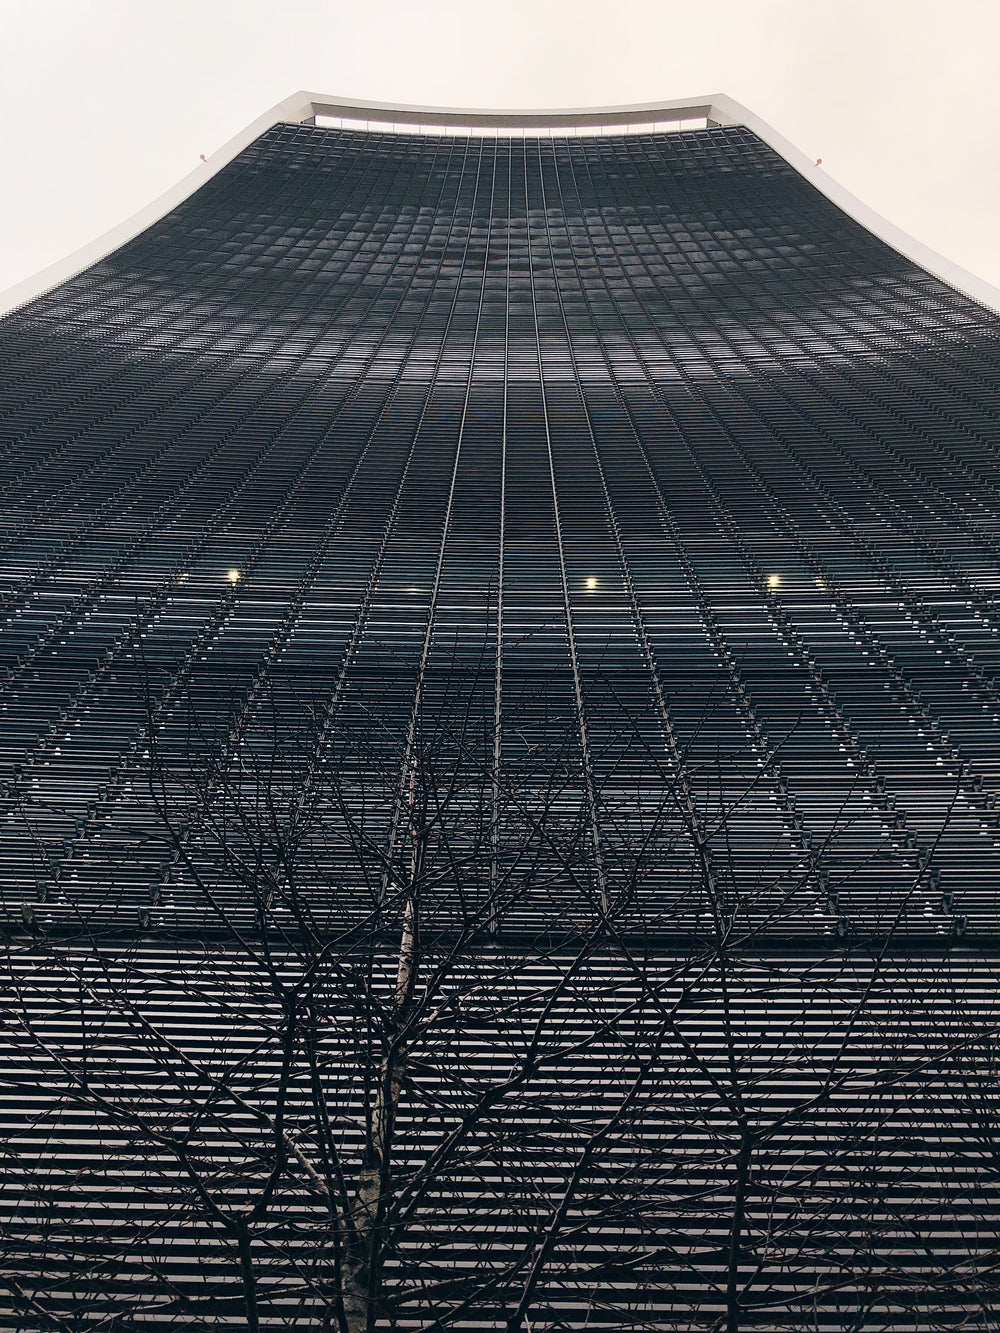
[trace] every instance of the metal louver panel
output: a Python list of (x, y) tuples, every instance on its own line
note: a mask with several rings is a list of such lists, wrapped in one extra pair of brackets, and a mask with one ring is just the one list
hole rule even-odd
[[(282, 1055), (278, 976), (299, 976), (305, 936), (344, 971), (304, 1008), (302, 1077), (285, 1109), (304, 1154), (325, 1152), (303, 1107), (321, 1085), (337, 1111), (329, 1142), (350, 1159), (373, 1098), (372, 1014), (390, 1006), (418, 860), (426, 967), (451, 969), (434, 1026), (408, 1041), (396, 1220), (380, 1328), (891, 1329), (988, 1328), (997, 1287), (995, 947), (1000, 927), (1000, 517), (997, 318), (847, 218), (747, 127), (569, 137), (379, 134), (287, 124), (270, 129), (168, 215), (114, 253), (1, 322), (0, 832), (9, 993), (4, 1104), (12, 1164), (0, 1193), (11, 1282), (3, 1328), (247, 1327), (231, 1291), (240, 1248), (185, 1180), (176, 1134), (211, 1167), (224, 1208), (238, 1209), (270, 1170), (264, 1123)], [(262, 1328), (325, 1326), (330, 1236), (304, 1167), (257, 1235)], [(192, 1115), (185, 1060), (242, 1098)], [(344, 979), (364, 956), (371, 992), (362, 1016)], [(435, 1157), (475, 1105), (483, 1111), (452, 1156)], [(732, 1183), (752, 1140), (752, 1189)]]

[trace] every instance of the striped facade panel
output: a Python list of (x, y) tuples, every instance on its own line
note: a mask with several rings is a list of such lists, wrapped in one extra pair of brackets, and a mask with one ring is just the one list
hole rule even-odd
[[(996, 472), (1000, 377), (997, 319), (849, 219), (746, 127), (553, 137), (374, 132), (277, 124), (138, 238), (0, 322), (0, 843), (7, 996), (3, 1027), (9, 1172), (0, 1193), (5, 1329), (288, 1328), (799, 1330), (992, 1329), (1000, 1239), (995, 964), (1000, 915), (1000, 487)], [(349, 1220), (375, 1189), (379, 1260), (360, 1314)]]

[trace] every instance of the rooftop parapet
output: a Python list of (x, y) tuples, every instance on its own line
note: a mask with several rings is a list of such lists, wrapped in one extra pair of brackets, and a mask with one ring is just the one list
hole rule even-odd
[(570, 135), (661, 131), (740, 124), (751, 130), (839, 208), (914, 264), (994, 311), (1000, 311), (1000, 290), (929, 248), (882, 217), (832, 179), (819, 165), (740, 103), (723, 94), (608, 107), (519, 110), (478, 110), (363, 101), (299, 91), (264, 113), (153, 202), (101, 236), (47, 268), (0, 293), (0, 315), (25, 304), (114, 252), (184, 201), (270, 127), (278, 123), (321, 124), (325, 121), (344, 122), (374, 132), (408, 129), (413, 132), (504, 134), (552, 136), (560, 131)]

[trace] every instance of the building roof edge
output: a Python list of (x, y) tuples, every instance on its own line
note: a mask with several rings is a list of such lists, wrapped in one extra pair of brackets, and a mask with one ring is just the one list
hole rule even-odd
[(816, 163), (755, 114), (726, 94), (615, 106), (565, 109), (485, 110), (433, 107), (330, 97), (300, 90), (263, 113), (160, 196), (113, 228), (58, 261), (0, 293), (0, 315), (6, 314), (48, 291), (114, 252), (183, 202), (270, 127), (279, 123), (306, 123), (318, 116), (427, 125), (550, 129), (704, 118), (712, 125), (742, 124), (750, 129), (831, 202), (903, 256), (994, 312), (1000, 312), (1000, 289), (962, 268), (892, 224), (835, 181)]

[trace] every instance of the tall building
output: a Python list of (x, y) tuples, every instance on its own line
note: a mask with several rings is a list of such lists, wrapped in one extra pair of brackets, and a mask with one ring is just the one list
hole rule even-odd
[(563, 114), (480, 114), (338, 104), (303, 96), (284, 104), (170, 198), (0, 324), (4, 412), (2, 762), (9, 1171), (1, 1190), (7, 1328), (310, 1328), (989, 1329), (996, 1303), (998, 1106), (995, 991), (1000, 771), (998, 325), (990, 291), (891, 231), (728, 99)]

